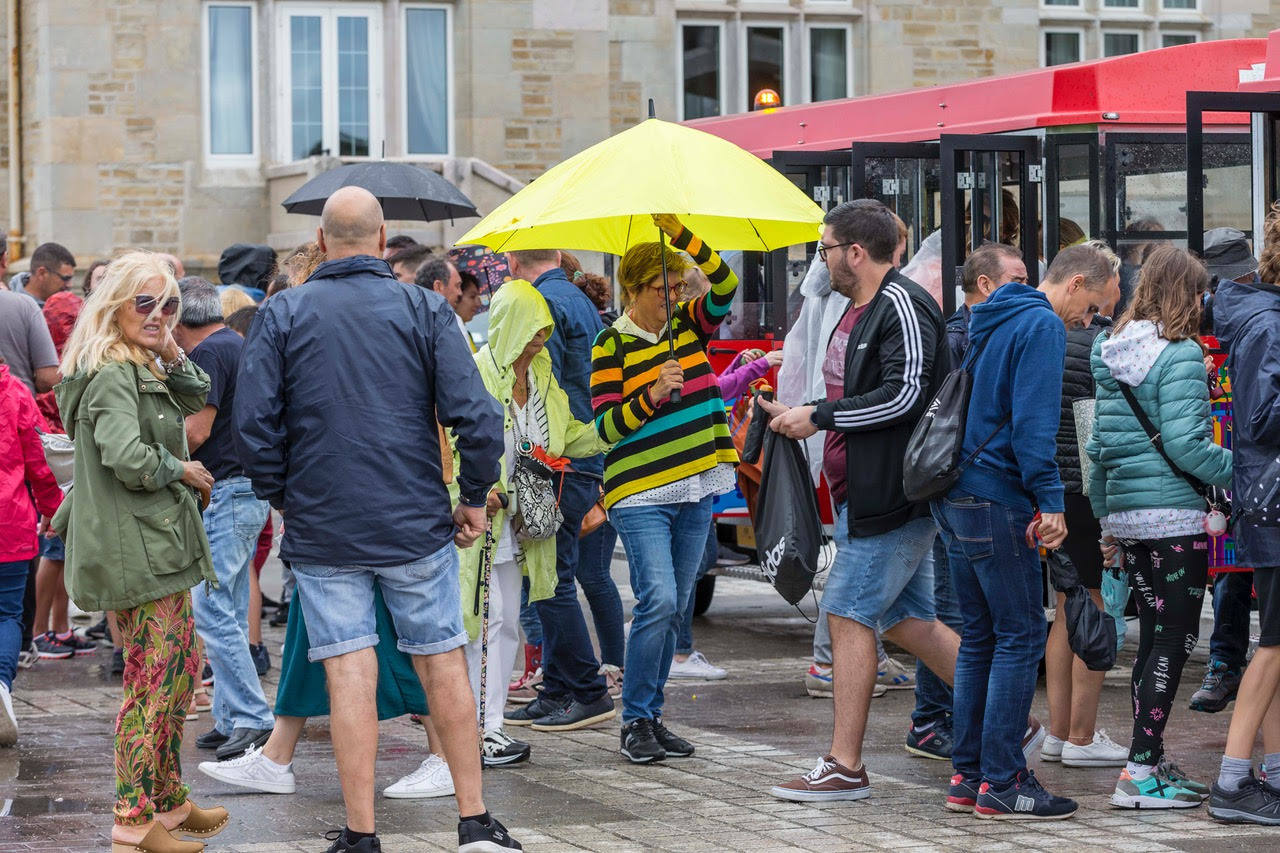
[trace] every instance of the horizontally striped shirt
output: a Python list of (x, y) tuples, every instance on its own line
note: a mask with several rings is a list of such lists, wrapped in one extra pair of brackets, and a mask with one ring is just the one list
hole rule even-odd
[(683, 368), (684, 382), (679, 403), (668, 400), (655, 406), (647, 389), (657, 379), (661, 365), (671, 357), (666, 328), (654, 343), (619, 329), (628, 325), (622, 321), (600, 333), (593, 348), (592, 401), (599, 436), (615, 445), (605, 456), (604, 488), (606, 509), (628, 497), (709, 470), (722, 463), (737, 464), (738, 458), (731, 439), (716, 376), (706, 357), (706, 346), (727, 315), (739, 281), (731, 269), (707, 246), (685, 228), (671, 245), (690, 254), (709, 278), (713, 288), (704, 296), (672, 306), (671, 328), (676, 358)]

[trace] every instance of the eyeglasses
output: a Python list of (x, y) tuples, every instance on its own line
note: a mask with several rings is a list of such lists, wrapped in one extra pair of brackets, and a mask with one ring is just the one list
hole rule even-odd
[[(143, 294), (135, 296), (135, 310), (139, 315), (148, 316), (155, 311), (159, 301), (158, 297)], [(180, 299), (176, 297), (171, 297), (160, 306), (161, 314), (167, 317), (174, 315), (180, 307)]]
[(826, 264), (827, 259), (827, 254), (830, 250), (855, 245), (857, 241), (846, 242), (846, 243), (828, 246), (819, 242), (817, 250), (818, 257)]

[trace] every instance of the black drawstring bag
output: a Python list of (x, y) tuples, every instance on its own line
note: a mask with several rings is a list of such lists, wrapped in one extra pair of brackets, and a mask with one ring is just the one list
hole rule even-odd
[(751, 405), (752, 409), (751, 421), (748, 425), (743, 448), (742, 461), (752, 464), (756, 464), (761, 455), (765, 433), (769, 431), (768, 427), (771, 417), (768, 412), (764, 410), (760, 402), (761, 398), (770, 401), (774, 399), (774, 391), (760, 391), (752, 399)]
[(1065, 605), (1056, 618), (1066, 620), (1069, 645), (1073, 653), (1082, 660), (1090, 671), (1106, 671), (1114, 667), (1117, 651), (1115, 618), (1098, 607), (1084, 586), (1080, 583), (1076, 567), (1065, 553), (1059, 550), (1048, 552), (1047, 559), (1050, 569), (1053, 588), (1065, 594)]
[(774, 587), (788, 603), (795, 605), (811, 591), (822, 543), (822, 531), (815, 491), (803, 447), (798, 441), (766, 429), (763, 438), (763, 465), (754, 529), (761, 569)]

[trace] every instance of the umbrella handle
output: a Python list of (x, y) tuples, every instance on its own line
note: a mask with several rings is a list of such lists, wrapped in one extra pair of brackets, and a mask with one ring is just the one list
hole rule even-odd
[[(660, 253), (662, 264), (668, 342), (670, 359), (676, 358), (672, 325), (671, 292), (666, 259), (666, 252), (665, 233), (659, 227), (660, 247)], [(674, 404), (678, 404), (681, 399), (681, 393), (679, 389), (674, 389), (670, 392), (669, 401)]]

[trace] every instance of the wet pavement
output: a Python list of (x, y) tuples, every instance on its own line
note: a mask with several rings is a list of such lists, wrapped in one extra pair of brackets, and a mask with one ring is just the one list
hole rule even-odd
[[(1034, 768), (1049, 789), (1079, 799), (1081, 811), (1068, 822), (1018, 824), (979, 821), (941, 808), (950, 764), (909, 756), (902, 746), (914, 695), (899, 689), (874, 702), (865, 752), (874, 795), (861, 802), (811, 805), (783, 803), (768, 796), (769, 786), (810, 769), (827, 744), (832, 712), (831, 701), (806, 697), (802, 684), (813, 628), (764, 584), (722, 577), (709, 613), (695, 621), (696, 646), (731, 675), (721, 681), (668, 684), (666, 721), (698, 747), (696, 757), (648, 767), (632, 767), (617, 754), (618, 723), (566, 734), (526, 732), (534, 752), (530, 763), (485, 772), (486, 802), (530, 851), (867, 850), (1010, 850), (1203, 851), (1276, 849), (1280, 830), (1218, 825), (1201, 808), (1180, 812), (1122, 811), (1108, 807), (1116, 769), (1073, 769), (1036, 762)], [(21, 733), (18, 746), (0, 753), (0, 852), (106, 850), (114, 788), (110, 743), (120, 688), (106, 672), (106, 651), (70, 661), (44, 661), (20, 675), (14, 692)], [(189, 725), (183, 760), (196, 803), (227, 805), (234, 819), (208, 850), (247, 853), (326, 850), (323, 833), (342, 824), (341, 798), (324, 719), (311, 721), (295, 758), (299, 793), (289, 796), (242, 793), (197, 773), (195, 764), (211, 756), (196, 749), (193, 740), (211, 726), (207, 713)], [(1167, 735), (1169, 752), (1193, 776), (1207, 780), (1215, 773), (1230, 716), (1188, 712), (1185, 705), (1203, 670), (1208, 624), (1185, 676)], [(451, 799), (409, 801), (378, 798), (376, 815), (385, 852), (456, 850), (456, 813)], [(421, 729), (404, 719), (382, 723), (377, 779), (381, 788), (418, 766), (426, 746)], [(1103, 691), (1099, 725), (1123, 742), (1128, 732), (1127, 665), (1133, 659), (1130, 642)], [(284, 629), (265, 629), (275, 660)], [(625, 564), (614, 564), (629, 609)], [(1034, 709), (1045, 717), (1043, 684)], [(265, 680), (271, 694), (278, 674), (274, 667)]]

